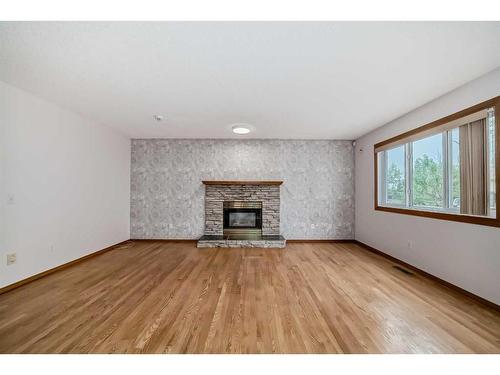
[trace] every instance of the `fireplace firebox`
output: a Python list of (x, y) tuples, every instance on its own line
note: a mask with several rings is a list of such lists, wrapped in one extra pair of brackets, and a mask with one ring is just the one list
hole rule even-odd
[(223, 201), (223, 235), (253, 235), (262, 236), (262, 202), (252, 201)]

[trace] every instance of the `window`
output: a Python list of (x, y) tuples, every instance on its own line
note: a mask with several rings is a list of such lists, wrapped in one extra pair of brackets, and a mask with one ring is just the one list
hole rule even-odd
[(405, 193), (406, 189), (405, 176), (405, 150), (403, 146), (387, 151), (385, 164), (387, 172), (387, 176), (385, 183), (386, 202), (395, 205), (405, 205)]
[(376, 197), (375, 208), (379, 210), (488, 225), (500, 226), (500, 218), (497, 218), (497, 191), (496, 166), (498, 162), (496, 133), (498, 132), (498, 121), (495, 117), (495, 111), (500, 109), (500, 96), (450, 116), (375, 145)]
[(449, 207), (456, 211), (460, 211), (460, 166), (459, 149), (460, 145), (459, 132), (457, 127), (451, 131), (450, 143), (448, 147), (451, 152), (449, 161), (450, 160), (449, 164), (451, 169), (449, 172), (450, 180), (449, 188), (450, 190), (449, 195), (450, 199), (449, 203)]
[(443, 178), (444, 174), (443, 151), (443, 140), (445, 134), (439, 134), (416, 141), (410, 144), (412, 148), (412, 168), (411, 172), (412, 178), (412, 205), (421, 207), (434, 208), (443, 207), (444, 197), (444, 183)]

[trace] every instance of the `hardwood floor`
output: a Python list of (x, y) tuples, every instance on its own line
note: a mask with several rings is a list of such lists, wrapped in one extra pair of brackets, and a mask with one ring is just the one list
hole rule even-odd
[(443, 353), (500, 353), (500, 313), (469, 298), (419, 275), (408, 275), (394, 268), (392, 262), (350, 243), (290, 243), (286, 249), (197, 249), (194, 243), (159, 242), (133, 242), (4, 294), (0, 296), (0, 352), (5, 353)]

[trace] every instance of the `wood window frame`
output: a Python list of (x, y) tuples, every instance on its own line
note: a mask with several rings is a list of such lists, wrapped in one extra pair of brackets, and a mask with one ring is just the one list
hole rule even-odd
[[(500, 95), (493, 98), (437, 120), (378, 143), (374, 145), (374, 210), (381, 211), (445, 220), (496, 227), (500, 227), (500, 125)], [(472, 114), (481, 110), (494, 107), (495, 115), (495, 171), (496, 203), (496, 217), (477, 216), (444, 212), (420, 210), (412, 208), (403, 208), (383, 206), (379, 205), (378, 188), (379, 190), (378, 161), (376, 150), (389, 144), (414, 136), (418, 134), (446, 124), (450, 122)]]

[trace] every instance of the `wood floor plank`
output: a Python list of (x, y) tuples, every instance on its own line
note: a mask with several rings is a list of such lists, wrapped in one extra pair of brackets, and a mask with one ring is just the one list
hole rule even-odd
[(126, 245), (0, 295), (0, 353), (500, 353), (500, 313), (454, 290), (449, 289), (422, 275), (403, 273), (394, 268), (392, 262), (351, 243), (293, 243), (282, 249), (197, 249), (193, 243), (152, 241), (132, 241)]

